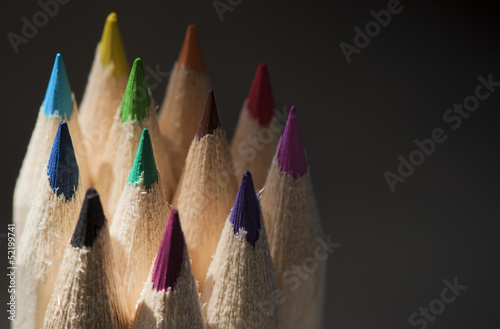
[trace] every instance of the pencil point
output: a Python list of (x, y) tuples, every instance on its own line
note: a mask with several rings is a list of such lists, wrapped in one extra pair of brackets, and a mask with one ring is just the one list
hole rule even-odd
[(248, 96), (247, 107), (252, 117), (256, 120), (263, 126), (267, 127), (272, 119), (275, 106), (271, 88), (270, 80), (268, 74), (267, 65), (264, 63), (259, 65), (257, 70)]
[(250, 172), (246, 171), (243, 176), (236, 198), (234, 205), (231, 211), (229, 219), (233, 226), (235, 234), (238, 234), (243, 229), (246, 233), (246, 238), (248, 242), (254, 246), (259, 237), (260, 223), (260, 208), (259, 203)]
[(199, 43), (195, 25), (193, 24), (188, 26), (183, 45), (180, 53), (178, 59), (178, 64), (186, 66), (195, 71), (204, 73), (205, 71), (201, 50)]
[(210, 90), (207, 98), (205, 106), (203, 115), (198, 128), (197, 136), (198, 140), (209, 134), (213, 134), (216, 129), (220, 127), (220, 122), (214, 95), (213, 90)]
[(105, 24), (100, 43), (100, 51), (101, 61), (103, 66), (112, 66), (112, 71), (115, 76), (117, 76), (128, 73), (128, 66), (122, 41), (118, 25), (116, 13), (112, 12), (108, 16)]
[(86, 193), (78, 221), (71, 240), (71, 245), (76, 248), (91, 247), (96, 239), (99, 232), (105, 223), (105, 219), (99, 195), (94, 188), (89, 188)]
[(53, 143), (47, 167), (47, 173), (50, 185), (52, 189), (57, 194), (58, 198), (63, 193), (66, 200), (70, 200), (73, 196), (78, 187), (79, 181), (79, 170), (75, 155), (73, 146), (67, 123), (63, 121), (60, 124)]
[(291, 107), (287, 122), (278, 150), (278, 161), (281, 171), (291, 175), (296, 179), (303, 176), (307, 171), (307, 164), (300, 134), (296, 110), (294, 106)]
[(60, 117), (65, 120), (69, 120), (73, 110), (73, 99), (65, 67), (62, 56), (58, 53), (56, 56), (50, 79), (42, 105), (44, 112), (47, 117)]
[(129, 78), (120, 108), (120, 114), (123, 123), (130, 122), (141, 122), (148, 114), (150, 103), (151, 101), (148, 87), (144, 75), (143, 67), (141, 59), (137, 58), (134, 62), (131, 70)]
[(176, 209), (172, 209), (160, 246), (155, 262), (152, 277), (153, 287), (158, 291), (173, 289), (181, 273), (185, 243), (184, 236), (180, 224), (178, 213)]
[(133, 185), (142, 185), (149, 189), (154, 183), (158, 181), (158, 170), (156, 165), (151, 140), (148, 130), (147, 128), (143, 130), (132, 168), (128, 177), (128, 184)]

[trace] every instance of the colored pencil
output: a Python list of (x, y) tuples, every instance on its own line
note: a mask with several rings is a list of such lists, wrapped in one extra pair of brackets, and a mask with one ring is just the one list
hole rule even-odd
[[(114, 116), (125, 91), (129, 73), (129, 66), (126, 57), (118, 25), (116, 13), (110, 13), (107, 18), (101, 39), (96, 49), (94, 59), (80, 107), (79, 125), (80, 124), (84, 141), (89, 157), (93, 159), (94, 164), (99, 161), (112, 124)], [(93, 165), (89, 169), (92, 180), (98, 179), (98, 165)]]
[(124, 188), (110, 229), (118, 272), (125, 290), (125, 294), (128, 310), (132, 316), (148, 275), (150, 266), (155, 257), (162, 238), (162, 234), (167, 222), (169, 209), (164, 197), (161, 182), (155, 160), (148, 130), (144, 128), (133, 165)]
[(63, 256), (65, 244), (69, 239), (77, 220), (83, 197), (80, 175), (67, 123), (61, 122), (56, 134), (46, 169), (40, 173), (37, 188), (32, 187), (36, 192), (36, 197), (27, 219), (26, 228), (20, 238), (17, 281), (19, 288), (17, 298), (20, 311), (14, 324), (16, 328), (30, 329), (35, 328), (42, 328), (43, 319), (50, 296)]
[(70, 243), (66, 248), (63, 260), (44, 320), (43, 329), (89, 329), (93, 328), (112, 329), (129, 329), (129, 318), (123, 297), (123, 292), (118, 279), (114, 271), (114, 260), (111, 251), (111, 243), (106, 219), (96, 190), (91, 188), (87, 190), (79, 218)]
[[(264, 213), (271, 253), (280, 291), (283, 291), (283, 302), (280, 306), (280, 328), (318, 328), (321, 317), (321, 288), (324, 264), (324, 259), (315, 258), (315, 250), (318, 245), (317, 238), (323, 238), (323, 232), (300, 135), (296, 110), (293, 106), (290, 111), (286, 126), (267, 178), (261, 202)], [(300, 278), (296, 276), (297, 280), (286, 279), (296, 266), (307, 263), (307, 268), (302, 269), (304, 273)]]
[[(96, 49), (79, 111), (70, 87), (62, 57), (57, 53), (49, 82), (16, 184), (13, 203), (13, 219), (18, 237), (16, 289), (16, 318), (13, 329), (92, 329), (174, 329), (300, 329), (321, 328), (326, 265), (330, 249), (322, 253), (324, 235), (300, 132), (296, 109), (292, 106), (281, 138), (283, 118), (276, 110), (267, 64), (258, 64), (247, 98), (243, 103), (230, 145), (221, 124), (214, 93), (210, 87), (195, 24), (188, 26), (178, 58), (173, 66), (162, 106), (155, 106), (141, 59), (137, 57), (130, 68), (127, 60), (116, 15), (113, 11), (107, 17), (101, 37)], [(242, 177), (239, 187), (237, 177)]]
[(233, 207), (224, 227), (216, 252), (208, 270), (205, 287), (202, 293), (202, 300), (207, 303), (205, 310), (205, 317), (208, 329), (246, 328), (257, 329), (278, 328), (278, 303), (274, 300), (277, 290), (277, 284), (274, 272), (262, 214), (250, 172), (245, 172)]
[(263, 187), (277, 144), (281, 131), (277, 117), (274, 115), (275, 106), (270, 81), (266, 64), (260, 64), (257, 69), (249, 94), (243, 105), (231, 145), (231, 151), (233, 159), (235, 163), (235, 171), (238, 176), (241, 176), (245, 170), (249, 170), (252, 174), (256, 188), (260, 189)]
[(193, 140), (187, 157), (181, 181), (177, 190), (174, 205), (182, 215), (181, 219), (190, 255), (193, 261), (193, 271), (201, 289), (210, 263), (215, 252), (224, 223), (230, 210), (237, 191), (237, 183), (231, 164), (231, 158), (229, 146), (226, 140), (224, 130), (221, 128), (213, 91), (209, 91), (202, 119), (199, 124), (199, 128), (196, 136)]
[(85, 153), (81, 147), (81, 136), (80, 129), (78, 125), (78, 112), (74, 96), (72, 95), (64, 63), (61, 55), (57, 53), (43, 103), (40, 108), (38, 116), (16, 184), (14, 193), (13, 210), (13, 221), (16, 225), (16, 229), (18, 236), (24, 231), (24, 226), (32, 201), (36, 196), (36, 190), (33, 185), (38, 181), (40, 174), (46, 166), (48, 157), (51, 151), (51, 145), (61, 120), (66, 120), (72, 135), (74, 145), (80, 169), (80, 175), (84, 186), (88, 186), (89, 182), (87, 172), (86, 158)]
[(108, 218), (113, 218), (122, 191), (127, 180), (128, 174), (134, 160), (137, 148), (144, 128), (148, 128), (155, 154), (156, 163), (161, 174), (161, 181), (166, 200), (170, 200), (173, 195), (176, 183), (171, 170), (171, 162), (164, 143), (159, 132), (154, 104), (144, 78), (144, 73), (141, 59), (137, 58), (134, 62), (123, 99), (113, 121), (103, 158), (99, 165), (99, 180), (95, 182), (96, 189), (99, 190), (105, 211)]
[(177, 61), (173, 67), (166, 92), (165, 98), (159, 113), (159, 124), (161, 132), (169, 148), (168, 150), (171, 154), (174, 177), (179, 180), (191, 142), (196, 133), (198, 124), (202, 116), (203, 105), (207, 94), (209, 90), (209, 86), (195, 25), (189, 25), (187, 30), (183, 45)]
[(152, 328), (163, 329), (176, 329), (180, 328), (199, 329), (205, 328), (196, 282), (191, 270), (191, 263), (181, 227), (177, 210), (173, 209), (170, 216), (157, 256), (153, 265), (139, 301), (132, 329)]

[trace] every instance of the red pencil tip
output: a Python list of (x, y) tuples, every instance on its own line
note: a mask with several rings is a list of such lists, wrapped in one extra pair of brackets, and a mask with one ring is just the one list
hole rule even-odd
[(178, 59), (178, 64), (186, 66), (195, 71), (204, 73), (205, 69), (203, 61), (201, 49), (200, 47), (196, 30), (196, 26), (193, 24), (188, 26), (183, 45), (180, 53)]
[(176, 209), (172, 209), (160, 246), (155, 262), (152, 276), (153, 286), (157, 291), (172, 289), (173, 290), (178, 279), (181, 273), (184, 252), (185, 244), (184, 236), (180, 224), (178, 213)]
[(214, 94), (212, 90), (210, 90), (207, 98), (203, 115), (198, 128), (197, 137), (198, 140), (209, 134), (213, 134), (216, 129), (220, 127), (220, 122), (216, 105)]
[(295, 107), (292, 105), (287, 122), (278, 150), (278, 161), (281, 171), (291, 175), (296, 179), (303, 176), (307, 171), (307, 165), (300, 134), (296, 111)]
[(255, 75), (248, 97), (247, 107), (251, 115), (255, 119), (263, 126), (268, 126), (271, 120), (275, 106), (274, 102), (267, 68), (267, 64), (259, 64), (258, 68)]

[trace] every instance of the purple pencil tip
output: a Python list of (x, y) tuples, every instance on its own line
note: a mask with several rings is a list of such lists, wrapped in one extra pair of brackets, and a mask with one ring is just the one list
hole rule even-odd
[(281, 171), (286, 173), (292, 176), (296, 179), (301, 177), (307, 173), (307, 165), (300, 134), (296, 110), (292, 105), (287, 122), (278, 150), (278, 161)]
[(176, 209), (172, 209), (160, 246), (155, 262), (152, 277), (153, 286), (156, 291), (163, 291), (171, 289), (173, 290), (180, 275), (182, 266), (185, 244), (184, 236), (180, 224), (178, 213)]
[(246, 233), (246, 238), (248, 242), (254, 246), (259, 237), (260, 223), (260, 208), (258, 199), (254, 187), (252, 177), (249, 171), (246, 171), (243, 176), (229, 219), (233, 226), (235, 235), (239, 233), (242, 228)]

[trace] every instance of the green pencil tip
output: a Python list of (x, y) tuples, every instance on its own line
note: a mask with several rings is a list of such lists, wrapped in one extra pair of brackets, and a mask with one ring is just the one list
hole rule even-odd
[(120, 108), (120, 114), (123, 123), (130, 122), (139, 122), (145, 119), (148, 114), (150, 103), (151, 101), (148, 87), (145, 80), (143, 67), (141, 59), (137, 58), (134, 62), (131, 71), (122, 102)]
[(158, 171), (156, 165), (152, 146), (151, 141), (148, 130), (146, 127), (143, 131), (132, 168), (129, 174), (127, 183), (131, 185), (141, 185), (149, 189), (154, 183), (158, 181)]

